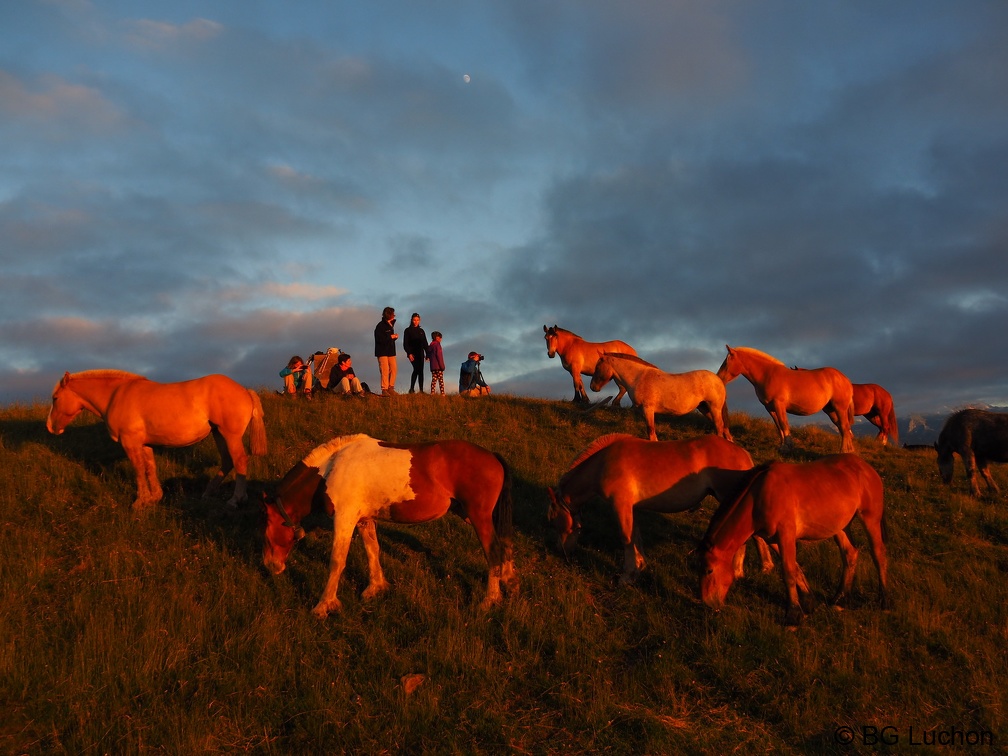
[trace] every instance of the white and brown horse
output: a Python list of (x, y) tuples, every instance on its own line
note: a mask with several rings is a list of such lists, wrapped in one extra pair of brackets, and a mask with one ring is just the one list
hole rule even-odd
[(858, 553), (848, 538), (854, 517), (859, 518), (867, 531), (879, 579), (879, 590), (882, 607), (887, 607), (887, 562), (883, 483), (875, 469), (854, 454), (838, 454), (807, 463), (772, 462), (754, 469), (750, 481), (739, 496), (721, 505), (712, 518), (703, 540), (700, 588), (702, 600), (710, 607), (720, 610), (734, 578), (733, 559), (739, 547), (755, 534), (778, 547), (782, 563), (782, 574), (788, 596), (787, 625), (797, 625), (803, 615), (798, 592), (809, 592), (796, 559), (796, 541), (801, 540), (820, 540), (833, 537), (840, 550), (843, 566), (841, 582), (833, 603), (839, 607), (851, 590)]
[(342, 608), (337, 593), (354, 530), (360, 532), (366, 549), (370, 579), (362, 597), (369, 599), (389, 587), (380, 564), (375, 519), (404, 523), (420, 523), (443, 517), (450, 509), (473, 525), (487, 559), (489, 571), (484, 608), (501, 601), (500, 582), (511, 592), (519, 588), (513, 562), (510, 472), (503, 458), (471, 443), (459, 440), (396, 445), (361, 434), (338, 437), (316, 448), (289, 470), (277, 487), (273, 498), (264, 494), (265, 524), (263, 562), (274, 575), (283, 571), (294, 544), (305, 534), (300, 523), (314, 511), (333, 518), (333, 544), (328, 581), (312, 613), (321, 618)]
[[(589, 342), (570, 331), (556, 325), (549, 327), (543, 325), (549, 359), (559, 355), (563, 366), (572, 376), (575, 393), (574, 402), (590, 403), (582, 381), (581, 375), (591, 375), (600, 356), (605, 352), (616, 352), (633, 355), (637, 354), (633, 347), (620, 340), (612, 340), (604, 342)], [(622, 386), (611, 404), (617, 407), (626, 392)]]
[(233, 468), (236, 472), (235, 491), (227, 503), (231, 508), (246, 499), (247, 454), (243, 442), (244, 432), (250, 427), (251, 455), (261, 456), (266, 453), (267, 443), (262, 406), (258, 395), (224, 375), (213, 375), (177, 383), (158, 383), (132, 373), (116, 370), (92, 370), (72, 374), (67, 372), (53, 389), (52, 404), (46, 423), (49, 432), (58, 435), (82, 411), (86, 410), (102, 418), (112, 439), (120, 443), (136, 472), (137, 495), (132, 507), (137, 508), (158, 502), (162, 497), (152, 446), (179, 447), (193, 445), (212, 433), (221, 456), (221, 467), (204, 492), (204, 498), (214, 493)]
[(600, 391), (611, 379), (627, 391), (633, 404), (640, 407), (643, 413), (649, 438), (656, 441), (655, 416), (659, 412), (682, 416), (698, 409), (713, 422), (716, 434), (727, 440), (733, 440), (729, 428), (725, 384), (709, 370), (698, 370), (681, 373), (668, 373), (636, 356), (616, 353), (605, 353), (597, 360), (590, 385), (593, 391)]
[(716, 375), (726, 384), (742, 374), (753, 386), (758, 399), (771, 416), (779, 432), (782, 449), (789, 448), (792, 443), (787, 414), (805, 416), (824, 411), (841, 433), (840, 452), (855, 452), (852, 429), (854, 413), (852, 382), (837, 369), (830, 367), (797, 370), (789, 368), (781, 361), (759, 350), (747, 347), (726, 347), (727, 355)]
[[(632, 582), (646, 565), (639, 548), (639, 534), (635, 524), (635, 513), (642, 510), (669, 513), (697, 510), (709, 494), (722, 504), (734, 498), (748, 480), (753, 463), (746, 449), (719, 437), (710, 435), (683, 441), (650, 441), (625, 434), (610, 434), (596, 439), (577, 456), (555, 487), (548, 488), (550, 503), (547, 515), (557, 532), (559, 548), (569, 557), (581, 532), (581, 510), (596, 499), (601, 499), (615, 514), (624, 550), (624, 565), (620, 580), (623, 584)], [(761, 539), (756, 539), (765, 572), (774, 566), (768, 548)], [(742, 577), (745, 543), (736, 554), (735, 577)]]

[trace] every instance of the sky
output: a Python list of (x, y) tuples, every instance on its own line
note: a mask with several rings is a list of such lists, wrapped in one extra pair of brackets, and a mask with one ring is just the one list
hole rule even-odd
[[(571, 377), (545, 351), (542, 326), (557, 324), (593, 342), (621, 338), (664, 371), (718, 370), (728, 345), (760, 348), (790, 365), (837, 367), (855, 382), (880, 383), (891, 392), (900, 416), (1008, 401), (1008, 3), (991, 0), (831, 2), (462, 0), (347, 2), (16, 0), (0, 7), (0, 404), (45, 401), (63, 372), (116, 367), (168, 382), (222, 372), (251, 387), (278, 387), (287, 358), (337, 346), (352, 354), (359, 377), (378, 385), (372, 332), (385, 305), (396, 308), (399, 332), (417, 311), (427, 332), (442, 331), (449, 386), (470, 349), (486, 354), (482, 373), (498, 393), (571, 400)], [(728, 386), (731, 410), (763, 412), (742, 378)], [(407, 388), (410, 370), (401, 354), (397, 389)]]

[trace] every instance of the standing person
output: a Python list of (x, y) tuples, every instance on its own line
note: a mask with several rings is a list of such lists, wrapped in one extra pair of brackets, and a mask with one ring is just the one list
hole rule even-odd
[(441, 395), (445, 395), (444, 381), (443, 377), (445, 366), (442, 347), (441, 345), (442, 335), (440, 331), (433, 331), (431, 335), (431, 341), (427, 351), (431, 372), (431, 395), (435, 394), (435, 384), (439, 385)]
[(303, 361), (300, 356), (295, 355), (291, 357), (286, 366), (278, 373), (284, 380), (284, 393), (292, 396), (297, 394), (298, 390), (302, 390), (306, 399), (311, 399), (313, 378), (311, 370)]
[(385, 307), (382, 314), (382, 319), (376, 326), (374, 331), (375, 347), (375, 353), (379, 366), (381, 386), (381, 394), (385, 396), (396, 395), (395, 384), (397, 371), (395, 343), (398, 336), (394, 330), (396, 320), (394, 307)]
[(420, 327), (421, 318), (418, 313), (414, 312), (411, 317), (411, 325), (406, 328), (403, 333), (403, 340), (404, 350), (412, 366), (409, 394), (415, 393), (415, 386), (419, 378), (419, 393), (424, 394), (424, 363), (427, 358), (428, 341), (424, 329)]

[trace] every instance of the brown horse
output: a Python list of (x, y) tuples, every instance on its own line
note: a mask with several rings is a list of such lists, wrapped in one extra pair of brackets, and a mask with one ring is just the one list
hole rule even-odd
[(833, 603), (840, 606), (852, 587), (858, 552), (849, 539), (851, 525), (855, 516), (861, 520), (868, 534), (879, 579), (880, 600), (883, 608), (887, 606), (887, 563), (883, 484), (877, 472), (855, 454), (839, 454), (806, 463), (772, 462), (755, 469), (749, 483), (738, 497), (720, 506), (713, 516), (703, 541), (700, 589), (704, 604), (719, 610), (733, 581), (732, 559), (741, 544), (755, 533), (779, 547), (782, 563), (782, 573), (788, 596), (787, 625), (798, 625), (802, 616), (798, 593), (803, 581), (796, 560), (796, 541), (835, 538), (844, 566), (839, 589)]
[[(589, 403), (589, 399), (583, 385), (581, 375), (591, 375), (599, 357), (607, 351), (636, 355), (636, 351), (629, 345), (622, 341), (614, 340), (603, 342), (588, 342), (572, 332), (555, 325), (551, 327), (543, 325), (549, 359), (559, 355), (563, 366), (572, 376), (575, 393), (574, 401)], [(622, 385), (612, 404), (617, 407), (626, 392)]]
[(197, 443), (212, 433), (221, 456), (221, 467), (203, 494), (204, 499), (215, 492), (233, 468), (236, 472), (236, 489), (226, 505), (233, 508), (246, 499), (247, 454), (243, 442), (245, 428), (251, 428), (251, 454), (265, 456), (267, 445), (261, 400), (257, 394), (223, 375), (213, 375), (178, 383), (157, 383), (135, 374), (117, 370), (92, 370), (71, 374), (67, 372), (53, 389), (52, 402), (46, 425), (49, 432), (58, 435), (84, 409), (103, 419), (112, 439), (120, 443), (136, 472), (138, 493), (132, 507), (137, 508), (158, 502), (162, 497), (152, 446), (183, 447)]
[(713, 422), (716, 434), (729, 441), (733, 440), (729, 429), (725, 384), (713, 373), (706, 370), (697, 370), (684, 373), (667, 373), (636, 356), (616, 353), (605, 353), (597, 361), (589, 387), (597, 393), (611, 378), (628, 393), (634, 406), (641, 406), (650, 440), (657, 440), (654, 415), (661, 413), (684, 415), (698, 409)]
[(824, 411), (839, 430), (841, 438), (840, 452), (855, 452), (852, 429), (854, 415), (852, 383), (844, 374), (832, 367), (812, 369), (793, 370), (772, 356), (752, 348), (726, 346), (727, 356), (717, 372), (718, 377), (726, 384), (741, 374), (753, 385), (758, 399), (770, 414), (779, 432), (782, 450), (790, 448), (791, 442), (787, 413), (804, 416)]
[[(555, 487), (547, 489), (550, 499), (548, 517), (557, 531), (559, 547), (568, 557), (576, 545), (581, 529), (581, 509), (596, 498), (604, 500), (616, 514), (624, 550), (624, 567), (619, 581), (625, 584), (633, 581), (645, 566), (634, 521), (635, 512), (639, 510), (672, 513), (697, 510), (709, 494), (721, 504), (735, 497), (747, 479), (753, 464), (749, 455), (742, 447), (716, 436), (706, 436), (684, 441), (649, 441), (624, 434), (610, 434), (596, 439), (579, 454)], [(765, 570), (772, 569), (773, 563), (766, 544), (759, 538), (757, 542)], [(735, 575), (741, 577), (745, 546), (744, 542), (736, 554)]]
[(892, 397), (883, 387), (873, 383), (863, 384), (852, 384), (853, 391), (854, 415), (864, 417), (879, 429), (877, 438), (883, 445), (891, 443), (898, 446), (898, 425)]
[(276, 575), (284, 570), (291, 548), (305, 534), (300, 523), (315, 510), (333, 518), (333, 544), (328, 582), (312, 613), (321, 618), (342, 606), (336, 594), (355, 528), (362, 536), (367, 554), (370, 582), (362, 597), (369, 599), (389, 587), (380, 564), (375, 519), (404, 523), (424, 523), (454, 511), (473, 525), (488, 561), (489, 571), (484, 608), (501, 601), (501, 581), (510, 592), (519, 589), (512, 556), (512, 517), (509, 468), (501, 457), (464, 440), (395, 445), (360, 434), (337, 437), (313, 450), (287, 473), (277, 487), (275, 498), (263, 497), (266, 516), (263, 559), (266, 567)]
[(999, 489), (991, 474), (989, 467), (989, 462), (1008, 462), (1008, 414), (969, 408), (954, 413), (945, 422), (935, 445), (938, 456), (937, 461), (940, 475), (945, 485), (951, 485), (954, 471), (954, 454), (958, 453), (962, 459), (972, 495), (979, 498), (981, 494), (977, 477), (978, 470), (986, 482), (989, 492), (999, 493)]

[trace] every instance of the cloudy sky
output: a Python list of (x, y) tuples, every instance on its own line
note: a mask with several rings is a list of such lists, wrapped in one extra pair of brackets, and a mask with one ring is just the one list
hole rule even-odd
[[(17, 0), (0, 5), (0, 402), (44, 400), (62, 372), (114, 366), (168, 382), (221, 371), (252, 387), (275, 387), (288, 356), (336, 346), (352, 353), (362, 379), (378, 384), (372, 332), (384, 305), (396, 307), (400, 329), (417, 310), (427, 331), (442, 330), (451, 379), (470, 348), (487, 354), (483, 375), (500, 391), (558, 399), (574, 396), (560, 362), (547, 359), (541, 327), (556, 323), (592, 340), (622, 338), (667, 372), (719, 368), (727, 344), (758, 347), (793, 365), (838, 367), (856, 382), (879, 382), (893, 394), (900, 413), (941, 411), (972, 403), (1008, 404), (1008, 4), (997, 1), (796, 2), (577, 0), (338, 2)], [(752, 403), (752, 388), (741, 378), (728, 391), (733, 411)], [(399, 389), (409, 378), (401, 358)]]

